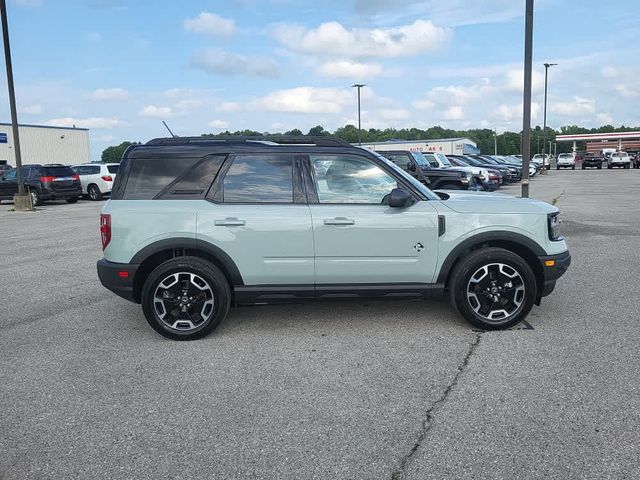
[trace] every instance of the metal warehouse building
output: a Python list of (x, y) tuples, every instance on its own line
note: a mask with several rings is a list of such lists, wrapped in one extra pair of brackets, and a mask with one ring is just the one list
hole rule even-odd
[(479, 154), (480, 152), (475, 142), (467, 138), (449, 138), (447, 139), (421, 140), (390, 140), (383, 142), (363, 143), (362, 147), (375, 151), (396, 150), (401, 150), (418, 151), (426, 153), (430, 152), (446, 154)]
[[(46, 126), (21, 124), (19, 128), (22, 164), (34, 164), (57, 163), (68, 165), (75, 165), (90, 162), (89, 130), (81, 128)], [(3, 160), (15, 168), (15, 144), (13, 138), (11, 123), (0, 123), (0, 163), (4, 163)]]

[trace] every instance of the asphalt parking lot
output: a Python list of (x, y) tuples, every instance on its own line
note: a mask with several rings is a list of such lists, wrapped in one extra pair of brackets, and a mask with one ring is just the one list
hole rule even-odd
[[(144, 320), (140, 307), (115, 297), (98, 283), (94, 263), (101, 255), (98, 227), (99, 202), (51, 203), (32, 213), (14, 213), (5, 201), (0, 207), (0, 285), (0, 390), (0, 479), (80, 478), (328, 478), (353, 479), (502, 478), (637, 478), (640, 467), (639, 291), (640, 249), (640, 170), (555, 171), (531, 181), (531, 196), (550, 202), (555, 198), (563, 213), (563, 228), (574, 262), (553, 293), (528, 318), (531, 327), (482, 334), (457, 317), (446, 302), (351, 302), (233, 309), (224, 324), (212, 336), (196, 342), (171, 342), (154, 333)], [(500, 189), (505, 193), (519, 193), (519, 185)]]

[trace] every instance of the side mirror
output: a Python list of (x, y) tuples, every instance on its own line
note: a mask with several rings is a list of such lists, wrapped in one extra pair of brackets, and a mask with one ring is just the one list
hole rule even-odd
[(389, 206), (395, 208), (404, 208), (409, 206), (413, 204), (413, 198), (410, 193), (405, 190), (401, 188), (396, 188), (391, 191), (389, 199)]
[(416, 171), (416, 165), (412, 162), (407, 162), (406, 169), (410, 171)]

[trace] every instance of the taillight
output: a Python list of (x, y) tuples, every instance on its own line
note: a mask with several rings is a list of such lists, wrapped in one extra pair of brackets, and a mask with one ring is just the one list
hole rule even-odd
[(113, 178), (109, 175), (105, 175), (101, 177), (104, 181), (111, 182), (113, 181)]
[(42, 176), (41, 175), (40, 180), (42, 183), (50, 183), (54, 181), (56, 177), (52, 176)]
[(79, 182), (80, 178), (78, 174), (75, 174), (70, 177), (74, 180), (78, 180)]
[(107, 246), (111, 239), (111, 214), (100, 214), (100, 231), (103, 251)]

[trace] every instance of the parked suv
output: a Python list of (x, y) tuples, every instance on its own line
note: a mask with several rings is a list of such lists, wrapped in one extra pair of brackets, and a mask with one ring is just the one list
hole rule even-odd
[[(22, 167), (21, 174), (24, 186), (31, 197), (32, 204), (36, 206), (41, 205), (43, 201), (50, 200), (63, 199), (70, 203), (75, 203), (82, 194), (80, 182), (78, 175), (74, 173), (70, 167), (59, 164), (47, 164), (43, 165), (28, 165)], [(14, 195), (18, 192), (17, 170), (13, 169), (0, 176), (0, 200), (12, 200)]]
[(581, 169), (585, 169), (588, 167), (595, 167), (598, 169), (602, 169), (602, 161), (603, 161), (602, 157), (596, 154), (591, 152), (586, 152), (582, 158), (582, 162)]
[(561, 168), (568, 168), (575, 169), (576, 161), (574, 153), (562, 153), (558, 155), (556, 163), (556, 169), (558, 170)]
[(428, 161), (423, 153), (400, 150), (391, 150), (389, 151), (377, 151), (374, 153), (384, 157), (389, 160), (427, 186), (434, 190), (440, 189), (451, 190), (481, 190), (482, 186), (478, 176), (461, 169), (442, 169), (438, 167), (433, 167)]
[(73, 166), (74, 172), (79, 175), (83, 194), (88, 196), (91, 200), (95, 201), (102, 200), (104, 195), (110, 194), (112, 189), (114, 179), (120, 165), (116, 163), (101, 164), (95, 163)]
[(97, 264), (99, 278), (105, 287), (127, 299), (141, 304), (147, 321), (157, 332), (171, 339), (186, 340), (204, 337), (219, 325), (232, 305), (366, 297), (426, 298), (448, 294), (455, 309), (472, 324), (483, 329), (507, 328), (519, 322), (549, 293), (570, 264), (570, 255), (558, 229), (558, 208), (539, 201), (483, 192), (434, 192), (382, 156), (330, 137), (284, 138), (277, 142), (238, 138), (194, 138), (155, 139), (144, 145), (133, 145), (125, 152), (111, 196), (101, 210), (100, 227), (104, 257)]
[(607, 168), (620, 167), (624, 168), (629, 169), (631, 165), (631, 158), (627, 152), (619, 151), (621, 152), (615, 152), (610, 155), (607, 159)]

